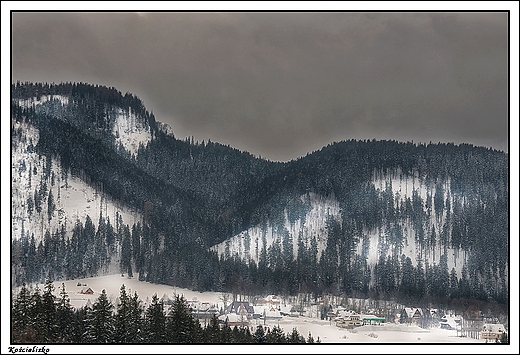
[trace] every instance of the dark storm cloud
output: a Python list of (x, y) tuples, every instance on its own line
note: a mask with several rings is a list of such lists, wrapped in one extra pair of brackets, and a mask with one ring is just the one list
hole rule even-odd
[(149, 110), (153, 110), (158, 120), (170, 123), (177, 135), (222, 142), (273, 159), (287, 160), (317, 149), (333, 141), (354, 138), (465, 142), (507, 150), (507, 126), (508, 32), (507, 13), (293, 13), (14, 13), (12, 19), (13, 80), (86, 81), (116, 87), (122, 91), (130, 91), (141, 97)]

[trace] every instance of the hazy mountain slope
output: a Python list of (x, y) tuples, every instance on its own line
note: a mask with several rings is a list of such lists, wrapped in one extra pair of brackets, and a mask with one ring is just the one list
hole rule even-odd
[[(77, 83), (51, 84), (16, 83), (12, 89), (12, 188), (14, 268), (17, 282), (28, 277), (37, 279), (52, 271), (70, 277), (101, 272), (117, 262), (122, 273), (136, 271), (141, 279), (203, 289), (247, 288), (251, 292), (262, 289), (292, 293), (304, 290), (318, 293), (324, 291), (387, 295), (398, 294), (419, 298), (428, 296), (440, 298), (474, 297), (504, 301), (507, 297), (509, 193), (508, 157), (505, 153), (471, 145), (401, 143), (394, 141), (344, 141), (331, 144), (302, 158), (285, 163), (270, 162), (218, 143), (175, 139), (170, 128), (155, 120), (137, 97), (109, 88)], [(34, 235), (41, 243), (27, 239)]]
[(84, 223), (87, 215), (91, 215), (96, 225), (99, 215), (115, 221), (120, 214), (124, 223), (131, 224), (142, 218), (138, 212), (116, 202), (110, 197), (89, 185), (79, 178), (62, 169), (60, 161), (51, 156), (39, 155), (34, 148), (39, 142), (39, 132), (35, 127), (26, 123), (13, 122), (12, 150), (12, 180), (11, 184), (12, 226), (13, 238), (21, 238), (22, 232), (29, 236), (33, 235), (37, 241), (42, 240), (46, 230), (54, 232), (64, 226), (69, 233), (78, 219)]

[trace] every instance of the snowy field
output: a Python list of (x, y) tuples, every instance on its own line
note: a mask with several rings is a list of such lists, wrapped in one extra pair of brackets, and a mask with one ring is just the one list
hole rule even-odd
[[(255, 327), (260, 324), (271, 328), (278, 324), (285, 333), (290, 333), (293, 328), (297, 328), (300, 334), (307, 338), (309, 331), (315, 340), (320, 339), (322, 343), (355, 343), (359, 344), (396, 343), (410, 343), (414, 344), (429, 343), (481, 343), (485, 341), (458, 337), (455, 330), (447, 330), (436, 328), (426, 330), (415, 326), (389, 324), (378, 326), (365, 326), (349, 329), (337, 327), (333, 322), (303, 316), (301, 317), (284, 317), (279, 320), (253, 320), (250, 326)], [(173, 299), (175, 294), (181, 295), (188, 300), (197, 300), (214, 304), (220, 309), (223, 305), (220, 292), (206, 292), (202, 293), (185, 289), (139, 281), (135, 278), (130, 279), (119, 274), (98, 277), (69, 280), (63, 282), (74, 307), (81, 307), (89, 302), (94, 303), (104, 288), (113, 305), (119, 295), (121, 285), (124, 284), (128, 293), (132, 294), (136, 291), (146, 305), (152, 297), (156, 293), (161, 299), (166, 297)], [(62, 281), (54, 282), (56, 296), (58, 296)], [(91, 295), (83, 294), (79, 291), (90, 288), (95, 292)], [(14, 289), (15, 295), (19, 289)], [(43, 284), (38, 286), (43, 289)], [(78, 282), (83, 286), (77, 286)]]

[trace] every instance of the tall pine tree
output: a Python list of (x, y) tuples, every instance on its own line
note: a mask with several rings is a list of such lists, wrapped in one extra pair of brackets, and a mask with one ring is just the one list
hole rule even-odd
[(87, 342), (92, 343), (110, 343), (114, 338), (114, 321), (112, 312), (113, 304), (109, 301), (105, 290), (103, 289), (101, 294), (92, 307), (87, 313), (86, 326), (86, 331), (84, 337)]

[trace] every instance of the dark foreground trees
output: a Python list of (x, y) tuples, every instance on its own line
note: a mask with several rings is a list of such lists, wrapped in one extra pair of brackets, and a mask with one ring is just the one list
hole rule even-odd
[(207, 326), (203, 327), (198, 320), (194, 318), (184, 298), (176, 295), (172, 305), (166, 308), (163, 301), (154, 295), (148, 308), (144, 308), (136, 293), (132, 296), (128, 296), (124, 284), (120, 290), (120, 296), (112, 303), (104, 289), (93, 304), (77, 309), (72, 308), (64, 284), (59, 289), (59, 296), (55, 296), (53, 283), (48, 278), (43, 292), (37, 287), (32, 291), (23, 284), (14, 300), (11, 316), (11, 343), (47, 343), (54, 344), (63, 343), (84, 344), (136, 344), (141, 343), (164, 344), (190, 344), (210, 343), (233, 344), (292, 343), (311, 343), (315, 342), (310, 333), (307, 339), (294, 328), (291, 333), (286, 334), (276, 325), (272, 330), (260, 325), (255, 328), (243, 327), (231, 327), (226, 323), (220, 325), (216, 315), (211, 319)]

